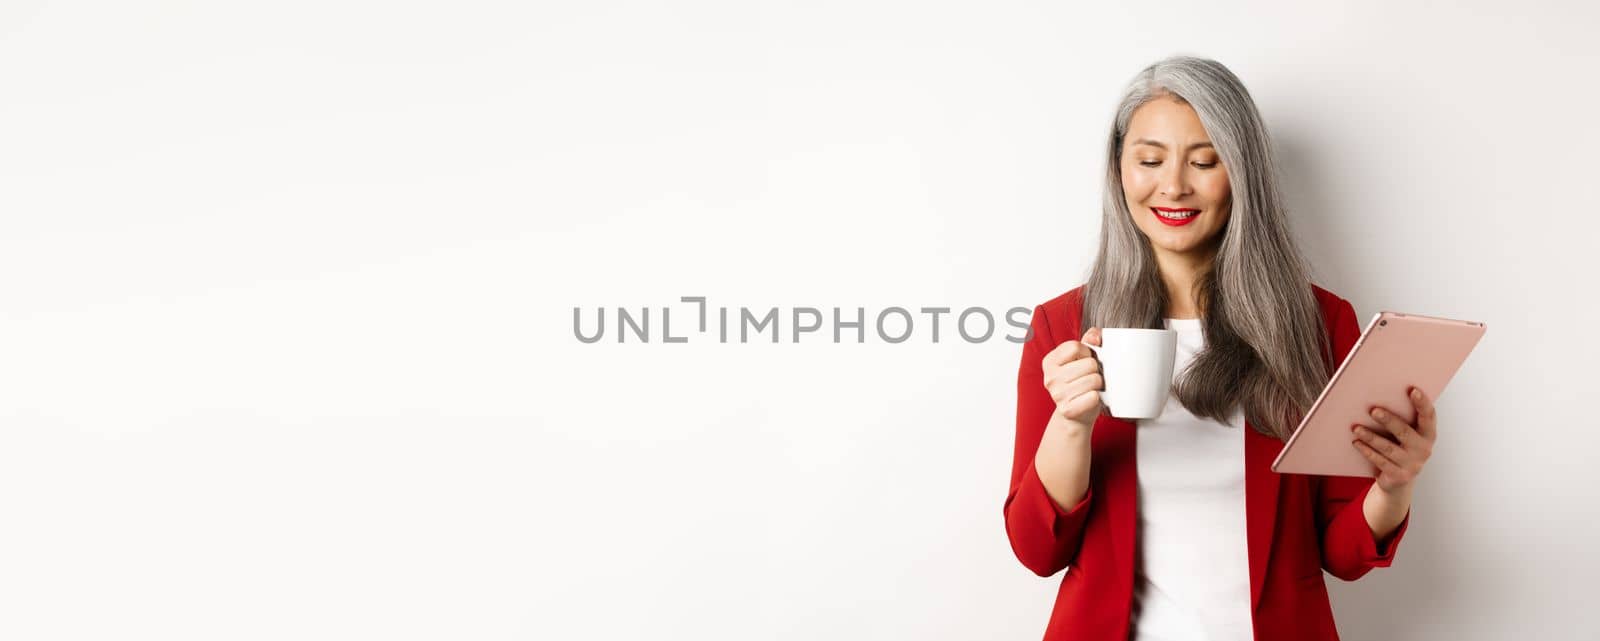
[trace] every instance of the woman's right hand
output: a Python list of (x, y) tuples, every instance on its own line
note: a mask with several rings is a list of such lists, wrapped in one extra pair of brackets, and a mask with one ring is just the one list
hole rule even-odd
[(1043, 382), (1057, 406), (1050, 422), (1063, 421), (1085, 434), (1089, 432), (1102, 408), (1100, 392), (1105, 388), (1099, 362), (1083, 341), (1098, 347), (1102, 344), (1100, 327), (1092, 327), (1082, 336), (1082, 341), (1067, 341), (1054, 348), (1042, 360)]

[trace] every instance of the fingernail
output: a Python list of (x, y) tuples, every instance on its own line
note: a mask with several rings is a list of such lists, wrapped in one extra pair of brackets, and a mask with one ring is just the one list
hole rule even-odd
[(1420, 391), (1414, 388), (1411, 393), (1411, 397), (1414, 399), (1420, 400), (1421, 396)]
[(1376, 418), (1380, 418), (1378, 419), (1384, 418), (1384, 414), (1383, 410), (1379, 409), (1374, 409), (1371, 414)]

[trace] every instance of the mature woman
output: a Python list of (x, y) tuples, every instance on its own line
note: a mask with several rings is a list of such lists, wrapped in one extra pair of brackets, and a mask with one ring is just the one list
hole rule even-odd
[[(1020, 364), (1015, 458), (1004, 513), (1009, 541), (1022, 564), (1042, 577), (1065, 569), (1045, 640), (1287, 640), (1338, 639), (1322, 571), (1348, 581), (1390, 564), (1408, 523), (1413, 484), (1428, 457), (1437, 432), (1431, 398), (1410, 390), (1418, 421), (1413, 426), (1375, 406), (1369, 426), (1352, 426), (1352, 444), (1380, 470), (1376, 479), (1275, 474), (1269, 465), (1361, 333), (1352, 304), (1310, 282), (1304, 259), (1295, 244), (1276, 181), (1269, 138), (1248, 90), (1227, 68), (1211, 60), (1175, 56), (1138, 73), (1119, 105), (1110, 136), (1099, 248), (1088, 282), (1036, 307)], [(1099, 345), (1101, 327), (1170, 328), (1180, 337), (1171, 397), (1159, 419), (1128, 421), (1101, 413), (1099, 363), (1084, 343)]]

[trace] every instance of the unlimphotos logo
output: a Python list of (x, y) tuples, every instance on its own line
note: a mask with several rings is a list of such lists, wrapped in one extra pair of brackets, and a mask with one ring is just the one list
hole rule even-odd
[[(810, 342), (824, 341), (829, 334), (833, 343), (848, 342), (846, 336), (853, 336), (855, 343), (866, 343), (870, 333), (877, 341), (902, 344), (921, 332), (929, 343), (938, 343), (949, 338), (949, 331), (941, 332), (943, 319), (965, 343), (983, 343), (995, 337), (997, 329), (996, 315), (983, 307), (968, 307), (958, 311), (948, 307), (920, 307), (917, 314), (902, 306), (890, 306), (869, 314), (866, 307), (842, 308), (833, 306), (828, 316), (820, 308), (807, 306), (758, 308), (720, 306), (712, 308), (704, 296), (682, 296), (678, 301), (697, 306), (697, 330), (675, 334), (672, 324), (673, 307), (659, 306), (659, 343), (687, 343), (693, 338), (710, 339), (714, 320), (716, 341), (720, 343), (760, 341), (770, 329), (769, 342), (778, 344), (784, 335), (793, 343), (800, 343), (803, 336), (812, 335)], [(630, 334), (637, 343), (652, 343), (651, 307), (634, 309), (615, 307), (614, 335), (616, 343), (628, 343)], [(592, 344), (605, 340), (608, 330), (607, 307), (595, 307), (592, 320), (586, 322), (583, 307), (573, 307), (573, 334), (578, 341)], [(1031, 338), (1029, 316), (1032, 310), (1025, 307), (1011, 307), (1004, 312), (1005, 325), (1019, 332), (1002, 336), (1011, 343), (1023, 343)], [(821, 333), (829, 324), (824, 321), (831, 315), (831, 332)], [(782, 330), (787, 320), (787, 334)]]

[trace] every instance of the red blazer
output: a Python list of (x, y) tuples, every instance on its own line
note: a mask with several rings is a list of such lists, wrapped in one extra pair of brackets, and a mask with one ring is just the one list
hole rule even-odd
[[(1128, 638), (1134, 574), (1137, 481), (1135, 422), (1101, 414), (1093, 424), (1090, 487), (1081, 502), (1065, 509), (1049, 497), (1032, 462), (1055, 404), (1042, 383), (1041, 361), (1046, 353), (1063, 342), (1078, 339), (1083, 300), (1081, 286), (1034, 308), (1031, 338), (1024, 344), (1019, 373), (1016, 439), (1009, 493), (1004, 504), (1005, 528), (1014, 553), (1025, 567), (1045, 578), (1066, 568), (1045, 633), (1045, 641), (1093, 640), (1122, 641)], [(1338, 638), (1322, 571), (1351, 582), (1375, 567), (1388, 567), (1409, 523), (1409, 512), (1388, 542), (1375, 541), (1363, 513), (1363, 502), (1373, 478), (1277, 474), (1269, 469), (1284, 442), (1260, 434), (1247, 424), (1245, 435), (1247, 538), (1255, 640), (1334, 640)], [(1332, 342), (1335, 361), (1327, 366), (1330, 375), (1361, 334), (1351, 303), (1313, 284)]]

